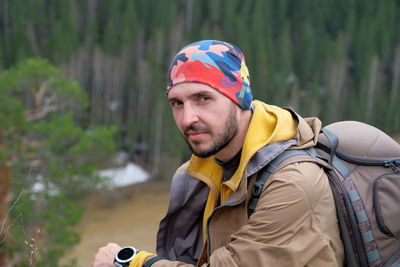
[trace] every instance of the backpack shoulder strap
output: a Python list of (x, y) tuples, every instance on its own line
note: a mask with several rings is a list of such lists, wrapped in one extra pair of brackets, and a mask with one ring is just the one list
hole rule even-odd
[[(272, 174), (278, 170), (285, 167), (290, 164), (297, 162), (306, 161), (313, 161), (317, 162), (321, 164), (322, 163), (314, 159), (319, 155), (313, 147), (309, 149), (293, 150), (286, 150), (273, 160), (264, 167), (261, 171), (261, 175), (258, 175), (259, 178), (257, 180), (254, 184), (252, 190), (252, 194), (248, 204), (248, 216), (252, 215), (256, 207), (264, 185), (268, 178)], [(297, 156), (302, 156), (297, 158), (292, 160), (288, 161), (285, 160)]]

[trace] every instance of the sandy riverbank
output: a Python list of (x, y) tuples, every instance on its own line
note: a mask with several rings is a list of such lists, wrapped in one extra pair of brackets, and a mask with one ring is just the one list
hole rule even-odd
[(111, 241), (120, 244), (121, 246), (132, 245), (144, 250), (151, 252), (155, 252), (155, 243), (158, 224), (165, 214), (168, 205), (169, 193), (169, 184), (160, 182), (147, 182), (138, 184), (128, 188), (123, 188), (121, 194), (114, 192), (94, 196), (88, 203), (87, 210), (78, 227), (78, 230), (81, 236), (81, 243), (75, 246), (69, 256), (77, 259), (78, 263), (77, 267), (89, 267), (98, 248), (106, 244)]

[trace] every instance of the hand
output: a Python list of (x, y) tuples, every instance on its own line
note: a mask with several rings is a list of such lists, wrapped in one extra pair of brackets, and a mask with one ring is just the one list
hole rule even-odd
[(99, 249), (97, 253), (94, 257), (93, 264), (92, 262), (92, 267), (116, 267), (113, 263), (115, 256), (117, 252), (121, 247), (117, 244), (113, 243), (109, 243), (105, 246), (100, 248)]

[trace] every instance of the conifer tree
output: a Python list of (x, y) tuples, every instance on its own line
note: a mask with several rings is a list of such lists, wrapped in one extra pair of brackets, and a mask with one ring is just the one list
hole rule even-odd
[[(84, 128), (78, 126), (71, 111), (79, 104), (83, 108), (88, 105), (85, 92), (73, 81), (64, 77), (59, 70), (44, 59), (36, 58), (25, 60), (0, 74), (0, 121), (3, 144), (0, 148), (0, 162), (12, 171), (11, 190), (13, 198), (10, 203), (8, 218), (9, 225), (1, 231), (1, 245), (5, 244), (10, 257), (10, 261), (19, 266), (27, 266), (28, 251), (24, 241), (31, 238), (26, 234), (36, 228), (41, 228), (41, 239), (44, 245), (39, 247), (40, 255), (36, 260), (35, 266), (56, 266), (67, 250), (79, 241), (79, 236), (73, 228), (79, 221), (83, 211), (81, 200), (88, 191), (93, 191), (101, 180), (94, 172), (99, 164), (114, 148), (113, 134), (117, 131), (115, 127), (100, 126)], [(6, 218), (0, 218), (2, 225)]]

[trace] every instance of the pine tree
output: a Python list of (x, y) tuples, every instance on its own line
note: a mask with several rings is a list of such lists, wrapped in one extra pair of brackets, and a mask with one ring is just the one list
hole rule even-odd
[[(113, 136), (116, 131), (116, 127), (98, 126), (85, 129), (77, 125), (70, 110), (79, 103), (87, 107), (86, 93), (75, 82), (64, 77), (59, 70), (44, 59), (36, 58), (23, 61), (0, 74), (0, 121), (3, 144), (0, 148), (0, 162), (12, 171), (11, 191), (14, 197), (10, 203), (13, 203), (9, 211), (10, 226), (6, 233), (1, 232), (1, 239), (7, 243), (7, 252), (14, 260), (21, 259), (17, 266), (27, 266), (28, 262), (24, 260), (23, 255), (29, 256), (23, 241), (29, 238), (24, 234), (38, 226), (42, 231), (41, 239), (47, 246), (39, 246), (40, 256), (36, 261), (35, 266), (56, 266), (67, 250), (79, 241), (79, 236), (73, 228), (82, 216), (83, 207), (80, 201), (88, 191), (93, 190), (101, 180), (94, 172), (106, 155), (114, 150)], [(5, 218), (0, 218), (2, 224)]]

